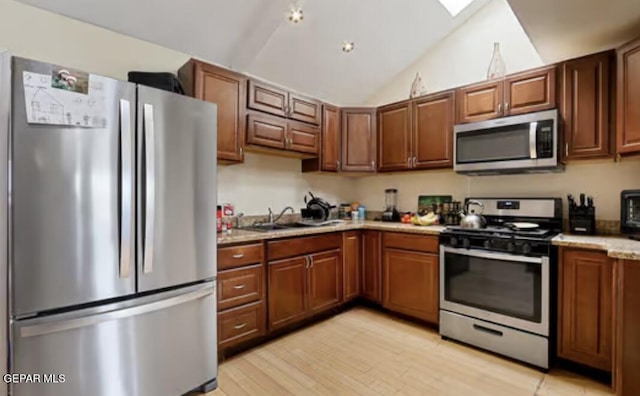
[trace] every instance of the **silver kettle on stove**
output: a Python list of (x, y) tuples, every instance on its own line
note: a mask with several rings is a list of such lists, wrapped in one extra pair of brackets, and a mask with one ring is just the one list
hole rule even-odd
[[(465, 204), (464, 211), (460, 212), (461, 221), (460, 224), (461, 228), (466, 229), (478, 229), (486, 227), (486, 221), (482, 214), (484, 210), (484, 206), (482, 202), (475, 200), (468, 200)], [(480, 214), (476, 214), (473, 210), (469, 211), (469, 205), (475, 205), (480, 206), (481, 210)]]

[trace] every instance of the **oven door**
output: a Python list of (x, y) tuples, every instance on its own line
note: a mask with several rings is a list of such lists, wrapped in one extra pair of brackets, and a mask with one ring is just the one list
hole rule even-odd
[(459, 249), (440, 245), (440, 308), (446, 310), (544, 336), (549, 336), (549, 257), (529, 257), (471, 249)]

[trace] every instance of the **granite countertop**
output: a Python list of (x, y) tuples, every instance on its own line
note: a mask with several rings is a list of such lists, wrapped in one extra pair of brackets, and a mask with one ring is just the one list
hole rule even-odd
[(333, 225), (313, 227), (293, 228), (273, 231), (263, 232), (240, 229), (233, 229), (231, 233), (217, 236), (218, 245), (221, 246), (239, 243), (281, 238), (302, 236), (362, 229), (366, 229), (386, 231), (393, 231), (429, 235), (439, 235), (445, 226), (418, 226), (409, 224), (395, 223), (388, 223), (376, 221), (355, 222), (347, 221), (345, 223), (337, 225)]
[(607, 251), (608, 257), (632, 260), (640, 260), (640, 241), (632, 240), (622, 236), (594, 236), (578, 235), (560, 234), (552, 240), (553, 245), (602, 250)]

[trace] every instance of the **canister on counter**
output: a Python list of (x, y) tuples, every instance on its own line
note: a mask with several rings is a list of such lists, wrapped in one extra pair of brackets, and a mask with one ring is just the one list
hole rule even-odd
[(358, 216), (359, 220), (365, 221), (366, 207), (362, 205), (361, 205), (358, 208)]

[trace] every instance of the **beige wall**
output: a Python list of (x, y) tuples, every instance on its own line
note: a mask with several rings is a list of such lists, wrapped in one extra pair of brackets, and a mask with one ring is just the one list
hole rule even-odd
[(453, 195), (454, 199), (461, 200), (468, 196), (485, 197), (497, 196), (502, 197), (563, 197), (565, 218), (567, 217), (566, 194), (571, 193), (577, 198), (581, 192), (594, 197), (597, 218), (604, 220), (618, 220), (620, 207), (619, 202), (620, 191), (626, 189), (640, 189), (640, 158), (630, 158), (618, 163), (608, 160), (593, 161), (568, 164), (564, 173), (524, 175), (484, 176), (471, 177), (459, 175), (450, 170), (413, 172), (361, 178), (357, 182), (358, 199), (371, 210), (382, 210), (384, 205), (384, 189), (393, 187), (399, 190), (399, 208), (403, 211), (416, 211), (418, 195)]
[[(87, 70), (92, 72), (126, 80), (128, 70), (161, 71), (174, 71), (189, 59), (189, 55), (170, 50), (153, 44), (19, 3), (11, 0), (0, 0), (0, 48), (7, 48), (15, 55)], [(300, 170), (300, 160), (286, 159), (270, 156), (248, 154), (246, 164), (219, 168), (219, 202), (231, 202), (236, 204), (237, 210), (249, 214), (265, 214), (268, 206), (278, 211), (288, 205), (293, 205), (298, 211), (302, 204), (303, 195), (309, 190), (334, 201), (340, 201), (339, 191), (345, 191), (348, 185), (345, 178), (316, 175), (301, 175)]]
[(436, 92), (479, 81), (486, 79), (487, 71), (493, 52), (493, 42), (500, 42), (502, 56), (505, 62), (508, 73), (516, 72), (542, 65), (542, 61), (532, 44), (505, 0), (492, 0), (461, 26), (437, 44), (416, 62), (388, 83), (385, 87), (368, 99), (368, 105), (378, 105), (406, 99), (408, 98), (411, 85), (415, 77), (416, 71), (420, 73), (428, 92)]
[[(358, 198), (372, 209), (382, 209), (384, 202), (384, 188), (395, 187), (399, 189), (399, 205), (402, 210), (416, 210), (418, 195), (450, 194), (459, 199), (469, 196), (549, 196), (565, 198), (569, 192), (577, 196), (581, 192), (594, 196), (598, 219), (619, 220), (619, 194), (622, 189), (640, 188), (640, 160), (630, 159), (619, 163), (604, 161), (586, 163), (580, 162), (567, 165), (566, 172), (557, 174), (469, 177), (458, 175), (451, 170), (404, 173), (363, 178), (357, 181)], [(494, 41), (501, 42), (501, 51), (509, 73), (540, 66), (542, 61), (505, 0), (493, 0), (480, 11), (377, 93), (369, 99), (369, 103), (374, 105), (406, 99), (412, 81), (416, 72), (420, 72), (429, 92), (444, 90), (485, 79)], [(567, 212), (565, 199), (565, 217)]]

